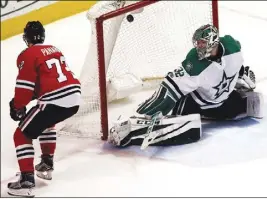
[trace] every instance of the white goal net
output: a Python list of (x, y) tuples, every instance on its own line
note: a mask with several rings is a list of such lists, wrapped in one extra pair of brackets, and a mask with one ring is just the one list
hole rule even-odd
[[(144, 87), (152, 87), (157, 86), (165, 75), (179, 66), (192, 46), (192, 36), (195, 30), (204, 24), (213, 23), (216, 18), (214, 11), (214, 2), (210, 1), (160, 1), (142, 6), (143, 2), (131, 1), (102, 1), (95, 4), (88, 12), (87, 17), (91, 23), (92, 30), (90, 47), (80, 76), (80, 80), (82, 84), (82, 96), (83, 102), (78, 113), (60, 125), (60, 134), (82, 137), (100, 138), (103, 133), (103, 125), (108, 125), (109, 118), (102, 114), (101, 110), (105, 105), (109, 114), (109, 105), (115, 100), (128, 97), (139, 91)], [(115, 16), (111, 18), (103, 21), (103, 44), (99, 42), (102, 36), (101, 32), (97, 32), (96, 23), (98, 19), (110, 13)], [(100, 105), (102, 95), (100, 94), (103, 89), (98, 82), (105, 75), (106, 81), (107, 105), (104, 104)], [(103, 60), (106, 74), (99, 74), (99, 68)], [(137, 6), (134, 10), (128, 11), (127, 8)], [(104, 52), (98, 51), (104, 46)]]

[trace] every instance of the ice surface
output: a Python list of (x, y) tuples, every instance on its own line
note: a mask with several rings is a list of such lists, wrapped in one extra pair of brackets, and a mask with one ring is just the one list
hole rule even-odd
[[(59, 138), (57, 148), (55, 160), (55, 170), (52, 182), (44, 182), (37, 179), (36, 197), (62, 197), (125, 196), (158, 196), (191, 197), (195, 196), (212, 197), (238, 196), (242, 197), (257, 196), (267, 196), (266, 182), (267, 176), (267, 118), (260, 120), (248, 119), (237, 122), (226, 122), (203, 125), (204, 137), (199, 143), (174, 147), (149, 147), (146, 151), (142, 151), (137, 147), (132, 147), (122, 150), (117, 149), (106, 144), (101, 141), (63, 138)], [(226, 2), (220, 2), (220, 27), (221, 35), (230, 34), (241, 42), (246, 64), (252, 66), (259, 81), (257, 90), (263, 92), (265, 100), (267, 96), (266, 50), (267, 43), (266, 39), (267, 31), (267, 2)], [(1, 169), (1, 196), (6, 197), (6, 185), (9, 180), (13, 180), (18, 169), (13, 140), (13, 133), (17, 124), (10, 119), (8, 104), (13, 95), (17, 70), (15, 65), (17, 56), (25, 47), (21, 35), (19, 35), (1, 42)], [(90, 37), (90, 24), (85, 17), (85, 12), (75, 16), (67, 18), (46, 26), (46, 42), (54, 45), (63, 51), (73, 71), (78, 74), (82, 65), (88, 48)], [(37, 162), (40, 152), (38, 142), (34, 142)], [(132, 98), (132, 100), (142, 101), (149, 93), (140, 93), (140, 99)]]

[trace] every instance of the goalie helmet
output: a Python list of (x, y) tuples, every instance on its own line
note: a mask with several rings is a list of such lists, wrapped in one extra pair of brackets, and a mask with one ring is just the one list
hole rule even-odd
[(206, 25), (204, 25), (197, 29), (193, 35), (192, 41), (195, 48), (196, 48), (199, 59), (200, 60), (201, 60), (210, 56), (213, 49), (218, 46), (219, 42), (219, 35), (218, 30), (215, 26), (208, 24)]
[(23, 39), (27, 45), (30, 44), (32, 44), (43, 43), (45, 39), (45, 30), (41, 22), (37, 21), (29, 21), (24, 29)]

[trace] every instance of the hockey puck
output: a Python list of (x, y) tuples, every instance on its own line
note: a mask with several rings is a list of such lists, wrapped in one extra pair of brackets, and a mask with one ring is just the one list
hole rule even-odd
[(128, 16), (126, 17), (128, 22), (133, 22), (134, 20), (134, 19), (133, 15), (129, 14), (130, 15), (126, 15)]

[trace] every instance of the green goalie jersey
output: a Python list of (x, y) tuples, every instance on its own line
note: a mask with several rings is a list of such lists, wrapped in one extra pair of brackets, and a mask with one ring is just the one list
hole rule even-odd
[(243, 57), (241, 51), (241, 47), (240, 43), (229, 35), (220, 38), (220, 47), (222, 52), (222, 56), (220, 60), (212, 61), (207, 59), (199, 60), (195, 47), (187, 54), (186, 59), (182, 62), (182, 66), (174, 71), (169, 73), (164, 80), (161, 85), (167, 89), (177, 101), (182, 97), (189, 94), (199, 104), (202, 109), (214, 108), (220, 106), (227, 99), (230, 94), (234, 89), (239, 75), (239, 72), (243, 64)]

